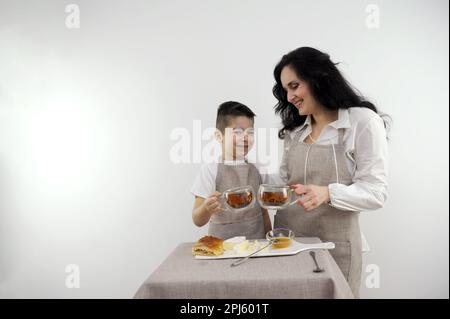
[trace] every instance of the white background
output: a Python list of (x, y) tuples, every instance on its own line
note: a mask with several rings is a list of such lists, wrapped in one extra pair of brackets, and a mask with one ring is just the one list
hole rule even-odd
[[(175, 128), (185, 128), (192, 132), (193, 120), (201, 120), (203, 129), (214, 125), (216, 107), (225, 100), (239, 100), (257, 112), (256, 127), (279, 127), (279, 118), (273, 114), (273, 68), (282, 55), (300, 46), (312, 46), (329, 53), (352, 83), (394, 120), (390, 143), (390, 177), (389, 198), (383, 210), (362, 213), (361, 222), (372, 250), (364, 256), (366, 263), (380, 266), (380, 288), (363, 288), (361, 296), (369, 298), (449, 298), (448, 171), (448, 107), (448, 1), (285, 1), (2, 1), (0, 5), (0, 297), (130, 298), (149, 275), (180, 242), (197, 240), (207, 230), (195, 228), (191, 220), (192, 196), (189, 191), (200, 163), (173, 164), (168, 155), (175, 142), (169, 137)], [(80, 9), (80, 29), (67, 29), (65, 5), (76, 2)], [(80, 289), (68, 289), (65, 285), (67, 264), (78, 264), (80, 269)], [(376, 3), (381, 11), (379, 29), (367, 28), (366, 5)]]

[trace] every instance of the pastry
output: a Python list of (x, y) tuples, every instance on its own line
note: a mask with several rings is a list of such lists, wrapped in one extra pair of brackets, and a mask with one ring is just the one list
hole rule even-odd
[(213, 236), (205, 236), (200, 239), (195, 244), (192, 249), (192, 251), (193, 255), (204, 256), (218, 256), (223, 254), (223, 239), (218, 238)]

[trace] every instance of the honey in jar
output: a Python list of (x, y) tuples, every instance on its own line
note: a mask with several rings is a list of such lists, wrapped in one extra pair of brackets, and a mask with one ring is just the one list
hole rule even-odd
[(285, 248), (291, 245), (291, 239), (288, 237), (277, 237), (273, 239), (276, 241), (273, 243), (272, 244), (272, 248)]

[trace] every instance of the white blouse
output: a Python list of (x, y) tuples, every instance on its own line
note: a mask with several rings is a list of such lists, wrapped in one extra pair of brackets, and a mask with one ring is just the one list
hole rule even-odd
[[(382, 118), (376, 113), (367, 108), (354, 107), (347, 109), (340, 109), (338, 113), (338, 119), (325, 127), (315, 144), (329, 145), (338, 143), (338, 129), (344, 129), (343, 141), (347, 162), (347, 166), (352, 176), (353, 183), (349, 185), (333, 183), (328, 186), (330, 195), (331, 205), (343, 211), (357, 211), (374, 210), (382, 207), (387, 197), (387, 189), (388, 161), (386, 132)], [(281, 179), (287, 183), (287, 154), (291, 141), (295, 136), (297, 132), (307, 126), (299, 137), (303, 141), (311, 132), (311, 119), (309, 115), (304, 124), (293, 131), (287, 133), (285, 138), (284, 151), (279, 173)]]

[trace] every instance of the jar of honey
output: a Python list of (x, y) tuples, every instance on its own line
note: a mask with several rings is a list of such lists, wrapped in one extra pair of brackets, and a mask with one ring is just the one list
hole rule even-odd
[(283, 228), (276, 228), (266, 233), (266, 238), (267, 240), (272, 242), (271, 248), (277, 249), (286, 248), (290, 246), (294, 237), (295, 237), (294, 232), (289, 229)]

